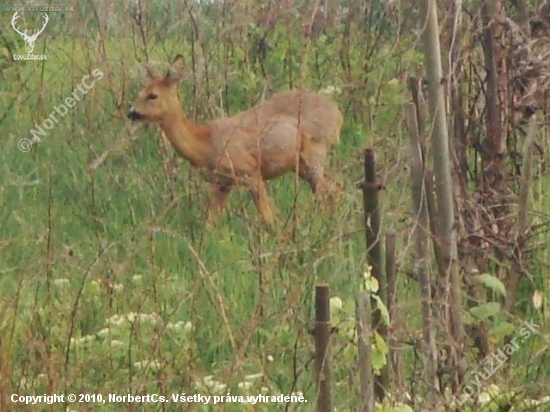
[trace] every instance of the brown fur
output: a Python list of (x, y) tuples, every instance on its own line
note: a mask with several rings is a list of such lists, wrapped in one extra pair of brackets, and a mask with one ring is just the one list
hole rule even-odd
[(326, 193), (332, 194), (338, 190), (339, 184), (323, 172), (326, 156), (334, 142), (338, 140), (343, 118), (336, 104), (327, 97), (310, 91), (291, 91), (279, 93), (257, 105), (232, 117), (217, 119), (203, 125), (197, 125), (186, 118), (178, 96), (177, 85), (183, 74), (182, 57), (178, 56), (165, 77), (158, 77), (146, 66), (150, 82), (140, 93), (139, 98), (127, 116), (132, 119), (157, 123), (178, 153), (199, 169), (211, 186), (211, 199), (209, 207), (209, 221), (213, 220), (224, 211), (232, 185), (240, 185), (249, 189), (260, 214), (265, 221), (273, 223), (274, 213), (264, 181), (297, 170), (301, 178), (309, 183), (317, 199)]

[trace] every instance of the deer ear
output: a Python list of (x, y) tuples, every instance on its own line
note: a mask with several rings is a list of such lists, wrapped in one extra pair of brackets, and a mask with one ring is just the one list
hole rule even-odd
[(157, 77), (155, 73), (149, 64), (145, 63), (142, 63), (142, 67), (146, 70), (147, 75), (150, 80), (156, 79)]
[(183, 59), (182, 55), (178, 55), (174, 60), (171, 65), (170, 69), (166, 72), (166, 79), (171, 83), (176, 83), (180, 81), (183, 76), (184, 72), (184, 68)]

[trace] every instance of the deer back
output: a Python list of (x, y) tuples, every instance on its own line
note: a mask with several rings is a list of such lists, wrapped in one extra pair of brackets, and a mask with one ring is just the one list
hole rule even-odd
[(235, 121), (246, 127), (253, 127), (261, 129), (276, 116), (287, 116), (296, 120), (301, 134), (317, 142), (329, 145), (333, 142), (338, 140), (343, 120), (343, 116), (338, 107), (329, 97), (311, 91), (299, 90), (277, 93), (269, 99), (235, 116)]

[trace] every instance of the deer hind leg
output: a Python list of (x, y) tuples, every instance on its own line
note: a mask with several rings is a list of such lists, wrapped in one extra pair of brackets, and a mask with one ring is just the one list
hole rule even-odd
[(327, 155), (327, 148), (322, 145), (317, 143), (310, 142), (305, 144), (300, 154), (299, 173), (300, 178), (307, 182), (311, 188), (316, 200), (320, 201), (328, 197), (334, 200), (339, 199), (342, 188), (342, 184), (328, 174), (324, 172), (324, 167)]
[(216, 184), (210, 184), (210, 196), (208, 210), (208, 215), (207, 222), (212, 225), (223, 213), (226, 207), (230, 193), (231, 187), (227, 186), (223, 186)]
[(275, 219), (275, 210), (271, 204), (271, 200), (268, 193), (263, 180), (259, 178), (254, 179), (247, 184), (257, 209), (263, 221), (273, 226)]

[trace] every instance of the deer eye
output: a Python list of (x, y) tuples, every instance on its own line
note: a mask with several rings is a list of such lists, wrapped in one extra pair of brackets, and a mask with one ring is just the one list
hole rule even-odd
[(147, 96), (147, 100), (154, 100), (158, 98), (158, 95), (154, 93), (149, 93)]

